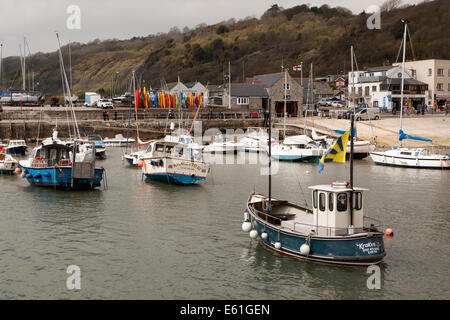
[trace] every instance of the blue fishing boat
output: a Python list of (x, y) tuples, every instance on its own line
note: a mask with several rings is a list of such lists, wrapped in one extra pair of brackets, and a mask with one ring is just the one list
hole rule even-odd
[(95, 147), (93, 143), (89, 146), (86, 142), (75, 140), (72, 147), (56, 141), (41, 145), (33, 150), (29, 159), (19, 161), (19, 166), (22, 171), (22, 177), (27, 179), (30, 184), (36, 186), (43, 186), (74, 190), (89, 190), (100, 186), (103, 178), (104, 168), (95, 168)]
[[(321, 185), (311, 186), (312, 192), (312, 209), (272, 197), (271, 182), (271, 175), (269, 171), (269, 195), (258, 194), (254, 190), (248, 199), (241, 230), (248, 232), (252, 239), (259, 239), (264, 246), (281, 254), (309, 261), (348, 265), (370, 265), (380, 263), (385, 255), (383, 233), (381, 224), (375, 220), (364, 216), (363, 203), (363, 193), (366, 189), (353, 187), (353, 144), (351, 141), (350, 172), (350, 182), (333, 182), (329, 185)], [(340, 147), (340, 155), (345, 160), (345, 151), (347, 141), (338, 139), (334, 145)], [(336, 149), (330, 148), (323, 157), (324, 162), (328, 162), (328, 156), (332, 157), (337, 154)], [(352, 116), (351, 129), (348, 134), (353, 142), (353, 114)], [(269, 158), (272, 149), (269, 144)]]
[(96, 143), (95, 144), (95, 156), (100, 159), (106, 159), (106, 149), (105, 144), (101, 136), (97, 134), (92, 134), (87, 136), (88, 140), (88, 141)]

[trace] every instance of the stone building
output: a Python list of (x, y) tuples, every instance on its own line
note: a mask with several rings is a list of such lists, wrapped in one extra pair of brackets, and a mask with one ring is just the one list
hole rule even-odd
[(301, 85), (286, 71), (277, 73), (258, 75), (247, 79), (247, 82), (255, 85), (258, 84), (264, 86), (268, 94), (268, 103), (269, 103), (273, 114), (282, 118), (286, 102), (286, 111), (288, 116), (292, 117), (296, 117), (302, 114), (303, 90)]
[(224, 89), (222, 97), (222, 105), (229, 109), (233, 109), (248, 110), (255, 111), (261, 109), (267, 109), (269, 96), (267, 91), (264, 85), (260, 84), (242, 83), (231, 83), (231, 99), (229, 99), (228, 90), (228, 85), (224, 85)]

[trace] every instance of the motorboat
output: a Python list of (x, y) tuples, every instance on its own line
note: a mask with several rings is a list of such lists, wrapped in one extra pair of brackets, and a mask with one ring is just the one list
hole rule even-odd
[(202, 152), (195, 155), (191, 152), (189, 152), (187, 146), (174, 142), (170, 142), (162, 140), (157, 140), (149, 144), (145, 153), (139, 161), (139, 165), (142, 169), (143, 178), (175, 184), (186, 185), (193, 184), (200, 181), (205, 180), (210, 170), (209, 164), (205, 163), (202, 158)]

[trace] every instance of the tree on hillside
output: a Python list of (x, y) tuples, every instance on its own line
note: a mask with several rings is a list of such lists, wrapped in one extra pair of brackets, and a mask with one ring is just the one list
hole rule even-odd
[(399, 8), (400, 4), (401, 4), (401, 0), (388, 0), (382, 4), (380, 10), (381, 8), (381, 12), (388, 12), (393, 10)]
[(282, 11), (283, 11), (283, 8), (278, 6), (278, 4), (274, 4), (261, 16), (261, 20), (262, 19), (273, 16), (277, 14)]

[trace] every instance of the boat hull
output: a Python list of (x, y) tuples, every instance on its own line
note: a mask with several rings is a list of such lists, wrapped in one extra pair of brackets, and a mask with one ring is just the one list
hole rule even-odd
[(433, 157), (408, 157), (399, 155), (391, 154), (388, 152), (371, 152), (370, 155), (375, 164), (378, 165), (409, 168), (432, 169), (450, 169), (450, 160), (441, 158)]
[(198, 182), (206, 179), (206, 177), (202, 177), (185, 175), (173, 173), (165, 172), (166, 173), (161, 173), (145, 174), (146, 179), (155, 181), (166, 182), (172, 184), (187, 185), (194, 184)]
[(74, 179), (73, 186), (71, 181), (72, 167), (52, 168), (29, 168), (21, 166), (27, 180), (32, 186), (53, 187), (64, 189), (79, 190), (89, 190), (100, 186), (103, 176), (104, 168), (95, 168), (94, 179)]
[[(383, 234), (379, 232), (370, 232), (358, 234), (350, 236), (334, 237), (328, 237), (310, 236), (279, 229), (274, 227), (258, 217), (252, 212), (249, 206), (247, 211), (250, 213), (252, 228), (258, 232), (259, 241), (268, 248), (280, 254), (308, 261), (318, 262), (332, 264), (362, 266), (366, 266), (380, 263), (386, 254), (384, 248)], [(300, 248), (304, 243), (309, 243), (310, 252), (307, 256), (301, 253)], [(261, 236), (263, 232), (267, 233), (267, 238), (263, 240)], [(276, 242), (280, 242), (281, 246), (278, 250), (275, 246)]]

